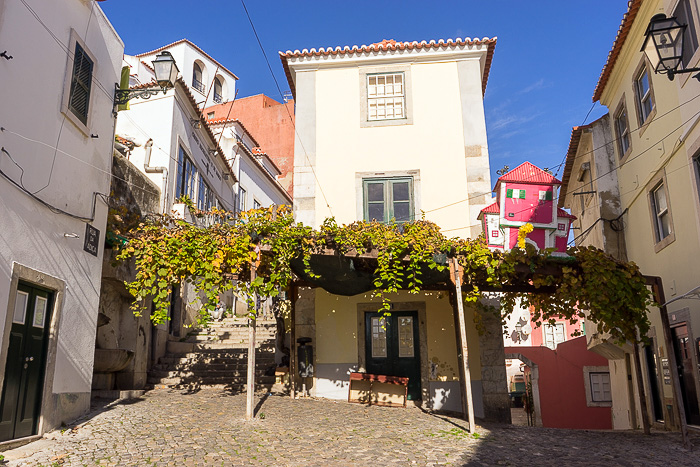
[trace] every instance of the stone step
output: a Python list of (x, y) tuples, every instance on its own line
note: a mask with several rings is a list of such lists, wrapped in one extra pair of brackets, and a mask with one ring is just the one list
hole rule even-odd
[[(193, 343), (219, 341), (235, 343), (248, 342), (248, 334), (243, 335), (223, 333), (225, 334), (197, 335), (188, 336), (184, 341)], [(269, 335), (262, 335), (258, 334), (256, 337), (256, 343), (263, 342), (274, 342), (275, 338), (275, 334)]]
[[(164, 379), (180, 377), (178, 378), (196, 378), (200, 379), (215, 378), (245, 378), (247, 374), (247, 369), (244, 368), (239, 370), (215, 370), (193, 371), (192, 369), (176, 370), (153, 370), (149, 373), (149, 377)], [(257, 367), (255, 373), (256, 377), (263, 377), (268, 369)]]
[[(199, 343), (172, 341), (167, 341), (167, 352), (174, 354), (183, 354), (196, 352), (219, 351), (228, 349), (233, 350), (245, 350), (249, 347), (247, 342), (237, 343), (221, 343), (217, 342)], [(274, 351), (274, 342), (263, 342), (259, 344), (256, 342), (256, 349), (266, 351)]]
[[(166, 356), (161, 358), (154, 368), (158, 366), (167, 367), (216, 367), (226, 367), (247, 366), (247, 354), (246, 356), (235, 358), (212, 358), (208, 359), (186, 358), (181, 358)], [(267, 364), (276, 361), (273, 353), (262, 355), (256, 355), (256, 362)]]
[[(176, 377), (164, 378), (150, 377), (149, 375), (148, 382), (149, 384), (158, 385), (175, 386), (193, 384), (193, 383), (199, 386), (213, 386), (220, 385), (224, 386), (239, 385), (244, 388), (246, 383), (246, 379), (245, 376), (241, 378), (222, 377), (210, 378), (212, 377), (202, 378), (197, 378), (193, 379)], [(256, 387), (264, 385), (271, 385), (276, 381), (274, 376), (266, 377), (256, 377)]]

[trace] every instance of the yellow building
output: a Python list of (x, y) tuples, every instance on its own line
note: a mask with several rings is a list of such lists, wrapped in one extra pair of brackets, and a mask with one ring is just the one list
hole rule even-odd
[[(476, 237), (482, 232), (476, 217), (491, 199), (488, 151), (483, 105), (483, 97), (496, 40), (487, 38), (424, 42), (398, 42), (391, 40), (365, 46), (296, 51), (280, 54), (296, 104), (296, 130), (294, 186), (294, 211), (296, 220), (317, 228), (328, 216), (346, 224), (361, 219), (404, 222), (424, 216), (442, 227), (447, 236)], [(458, 356), (453, 313), (447, 292), (429, 291), (419, 294), (400, 293), (393, 297), (392, 315), (384, 322), (376, 312), (380, 304), (367, 293), (351, 296), (333, 295), (320, 289), (301, 289), (295, 300), (295, 336), (310, 338), (314, 351), (314, 376), (307, 381), (311, 395), (347, 400), (350, 372), (365, 372), (409, 377), (409, 399), (435, 410), (461, 412)], [(469, 357), (475, 416), (495, 420), (510, 420), (500, 323), (498, 317), (486, 322), (488, 333), (480, 337), (467, 310)]]
[[(700, 325), (700, 306), (693, 292), (700, 284), (700, 193), (698, 184), (700, 148), (700, 83), (687, 74), (678, 74), (673, 81), (655, 71), (647, 55), (641, 51), (651, 18), (662, 13), (686, 25), (682, 68), (697, 67), (700, 60), (699, 40), (700, 16), (697, 2), (692, 0), (632, 0), (592, 97), (610, 110), (609, 114), (588, 126), (573, 128), (560, 204), (570, 208), (579, 219), (578, 244), (597, 246), (620, 258), (635, 262), (646, 276), (661, 276), (671, 330), (665, 337), (660, 310), (650, 310), (650, 345), (641, 348), (641, 367), (649, 420), (668, 429), (679, 427), (678, 410), (672, 387), (670, 352), (675, 352), (680, 374), (680, 387), (688, 423), (700, 425), (698, 373)], [(616, 348), (603, 342), (603, 336), (591, 335), (588, 347), (610, 358), (614, 429), (623, 429), (641, 426), (641, 414), (631, 347)]]

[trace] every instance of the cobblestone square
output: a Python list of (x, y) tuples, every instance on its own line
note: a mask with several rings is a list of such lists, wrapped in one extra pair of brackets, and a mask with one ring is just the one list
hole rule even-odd
[[(3, 453), (11, 466), (245, 466), (249, 465), (294, 466), (449, 465), (520, 465), (691, 466), (700, 465), (700, 449), (690, 452), (682, 449), (679, 433), (656, 432), (649, 437), (637, 432), (600, 432), (497, 425), (477, 426), (477, 437), (465, 432), (463, 420), (423, 412), (416, 408), (398, 408), (371, 407), (339, 401), (305, 399), (294, 401), (282, 396), (258, 397), (258, 418), (251, 422), (244, 421), (245, 395), (214, 389), (204, 389), (190, 394), (170, 389), (155, 389), (138, 399), (100, 406), (76, 427), (54, 432), (43, 439), (20, 448)], [(695, 444), (700, 447), (700, 438), (694, 437)]]

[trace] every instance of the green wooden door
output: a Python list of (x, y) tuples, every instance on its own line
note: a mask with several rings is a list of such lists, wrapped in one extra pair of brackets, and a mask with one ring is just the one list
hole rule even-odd
[(409, 377), (408, 394), (408, 400), (421, 400), (421, 394), (419, 340), (417, 315), (417, 311), (404, 311), (402, 312), (394, 312), (389, 316), (385, 317), (375, 312), (369, 312), (365, 314), (366, 367), (369, 374)]
[(43, 383), (51, 313), (53, 302), (53, 294), (49, 291), (20, 282), (16, 294), (16, 299), (5, 371), (4, 381), (0, 403), (0, 441), (26, 437), (37, 433), (43, 390)]

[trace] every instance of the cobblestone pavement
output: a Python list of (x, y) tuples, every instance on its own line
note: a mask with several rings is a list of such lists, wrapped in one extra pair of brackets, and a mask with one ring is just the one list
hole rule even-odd
[[(258, 420), (244, 422), (245, 395), (210, 389), (188, 394), (168, 389), (156, 389), (135, 400), (114, 404), (92, 413), (86, 421), (63, 433), (55, 432), (32, 444), (4, 453), (11, 466), (228, 466), (259, 465), (282, 466), (471, 465), (519, 465), (700, 466), (700, 449), (690, 452), (682, 449), (678, 433), (655, 433), (649, 436), (634, 432), (598, 432), (497, 425), (477, 427), (478, 437), (465, 433), (462, 420), (428, 414), (416, 408), (388, 408), (312, 399), (292, 401), (288, 397), (270, 396), (259, 400)], [(700, 447), (700, 438), (694, 438), (695, 444)]]

